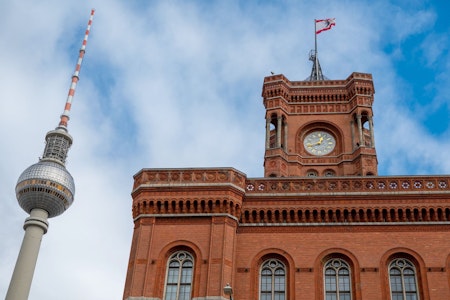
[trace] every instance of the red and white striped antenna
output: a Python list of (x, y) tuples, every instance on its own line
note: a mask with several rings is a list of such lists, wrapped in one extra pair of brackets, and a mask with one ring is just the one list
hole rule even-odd
[(78, 80), (79, 80), (79, 73), (81, 68), (81, 64), (84, 56), (88, 38), (95, 11), (96, 10), (92, 9), (83, 41), (79, 53), (79, 55), (74, 74), (73, 73), (71, 84), (65, 106), (64, 111), (60, 118), (60, 122), (58, 127), (67, 128), (67, 125), (69, 118), (70, 111)]

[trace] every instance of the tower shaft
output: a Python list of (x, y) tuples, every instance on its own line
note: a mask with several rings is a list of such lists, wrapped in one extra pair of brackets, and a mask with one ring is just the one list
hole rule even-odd
[(41, 242), (43, 235), (47, 232), (48, 226), (47, 217), (48, 219), (48, 212), (42, 209), (33, 209), (24, 224), (25, 234), (9, 287), (7, 293), (5, 300), (24, 300), (28, 299), (32, 280), (36, 264)]

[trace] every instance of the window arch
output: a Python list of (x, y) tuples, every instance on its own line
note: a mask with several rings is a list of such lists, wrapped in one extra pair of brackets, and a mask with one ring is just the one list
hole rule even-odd
[(306, 174), (307, 177), (316, 177), (318, 176), (318, 172), (317, 171), (313, 169), (309, 169)]
[(276, 259), (269, 259), (264, 261), (261, 267), (260, 272), (260, 295), (259, 300), (282, 300), (286, 299), (286, 266), (280, 260)]
[(328, 261), (324, 266), (324, 272), (325, 294), (325, 300), (352, 300), (351, 281), (351, 270), (348, 264), (345, 260), (338, 258), (333, 258)]
[(336, 176), (336, 174), (334, 170), (330, 169), (326, 169), (323, 173), (323, 176), (327, 177), (331, 177)]
[(171, 255), (167, 263), (167, 269), (165, 287), (165, 291), (164, 300), (187, 300), (191, 299), (192, 285), (194, 262), (193, 256), (189, 252), (185, 251), (178, 251)]
[(395, 258), (389, 265), (389, 276), (391, 296), (391, 300), (401, 300), (405, 299), (412, 300), (419, 300), (419, 295), (416, 269), (413, 263), (409, 260), (405, 258)]

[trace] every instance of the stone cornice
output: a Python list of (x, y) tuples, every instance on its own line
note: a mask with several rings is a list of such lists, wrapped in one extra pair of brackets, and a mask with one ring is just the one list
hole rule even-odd
[(240, 224), (237, 231), (242, 234), (245, 233), (287, 233), (306, 232), (310, 233), (337, 232), (345, 232), (349, 233), (354, 232), (435, 232), (437, 231), (450, 232), (450, 222), (439, 222), (439, 224), (426, 222), (426, 224), (421, 223), (417, 224), (410, 222), (406, 222), (405, 223), (385, 224), (379, 223), (367, 224), (363, 223), (353, 224), (347, 223), (336, 226), (336, 224), (324, 225), (294, 224), (296, 225), (275, 225), (271, 224), (266, 226), (258, 224), (250, 225), (245, 224)]
[[(349, 226), (419, 226), (423, 226), (430, 225), (434, 226), (439, 225), (444, 225), (448, 226), (450, 225), (450, 221), (442, 221), (434, 222), (429, 221), (425, 222), (360, 222), (356, 223), (344, 222), (322, 223), (261, 223), (243, 223), (238, 226), (241, 227), (295, 227), (299, 226), (303, 227), (305, 226), (320, 227)], [(446, 228), (450, 231), (450, 227)]]
[(201, 217), (201, 218), (208, 217), (227, 217), (232, 219), (238, 222), (238, 218), (230, 214), (222, 213), (185, 213), (181, 214), (141, 214), (136, 217), (135, 217), (133, 221), (135, 222), (142, 218), (178, 218), (176, 219), (188, 217), (186, 218)]

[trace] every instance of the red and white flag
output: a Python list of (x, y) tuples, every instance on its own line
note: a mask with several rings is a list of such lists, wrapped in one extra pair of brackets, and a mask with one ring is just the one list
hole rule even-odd
[(318, 34), (322, 32), (323, 31), (329, 30), (333, 27), (331, 26), (335, 26), (335, 18), (331, 18), (327, 19), (315, 20), (316, 24), (315, 23), (316, 34)]

